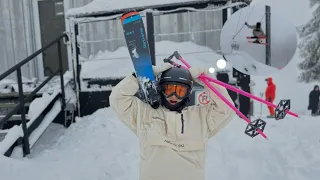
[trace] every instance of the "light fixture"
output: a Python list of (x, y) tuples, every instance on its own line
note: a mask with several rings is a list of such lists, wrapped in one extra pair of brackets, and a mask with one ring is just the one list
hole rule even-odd
[(216, 66), (220, 69), (224, 69), (226, 66), (226, 61), (223, 59), (219, 59), (216, 64), (218, 65)]
[(211, 68), (210, 66), (209, 71), (211, 74), (215, 72), (215, 70), (212, 66)]

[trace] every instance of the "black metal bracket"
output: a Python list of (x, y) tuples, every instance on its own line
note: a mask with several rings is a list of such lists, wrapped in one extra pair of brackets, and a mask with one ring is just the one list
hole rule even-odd
[(289, 110), (290, 110), (290, 99), (285, 99), (287, 100), (281, 100), (278, 105), (276, 109), (275, 110), (275, 119), (278, 120), (284, 119), (284, 118)]
[(257, 119), (249, 123), (246, 128), (245, 133), (246, 134), (251, 137), (253, 138), (254, 137), (258, 135), (260, 133), (256, 130), (260, 129), (263, 132), (265, 128), (266, 124), (266, 122), (259, 118), (260, 119)]

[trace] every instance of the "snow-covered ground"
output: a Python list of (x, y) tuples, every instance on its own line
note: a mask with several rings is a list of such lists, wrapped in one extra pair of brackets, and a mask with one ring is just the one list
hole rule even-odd
[[(28, 179), (37, 180), (45, 179), (60, 180), (85, 180), (89, 179), (98, 180), (108, 179), (113, 180), (121, 180), (125, 179), (138, 180), (139, 166), (139, 151), (137, 138), (117, 118), (114, 112), (109, 107), (98, 111), (92, 115), (78, 119), (78, 123), (72, 125), (67, 131), (56, 127), (49, 128), (46, 139), (50, 139), (45, 148), (34, 148), (28, 159), (8, 159), (0, 156), (0, 176), (12, 180)], [(318, 151), (320, 147), (320, 133), (318, 129), (320, 121), (315, 118), (304, 116), (300, 119), (289, 117), (279, 122), (268, 118), (265, 133), (269, 136), (269, 140), (265, 140), (261, 137), (251, 138), (242, 133), (247, 125), (242, 119), (235, 118), (229, 126), (208, 142), (207, 179), (232, 180), (243, 180), (256, 177), (260, 180), (280, 179), (285, 180), (299, 180), (304, 179), (317, 180), (320, 174), (320, 155)], [(49, 130), (61, 133), (59, 137)]]

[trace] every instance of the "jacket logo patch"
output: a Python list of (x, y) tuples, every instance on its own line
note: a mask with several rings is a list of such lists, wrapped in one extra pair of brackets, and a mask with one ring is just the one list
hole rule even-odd
[(168, 140), (165, 140), (164, 142), (172, 145), (176, 147), (184, 147), (184, 144), (180, 144), (174, 143)]

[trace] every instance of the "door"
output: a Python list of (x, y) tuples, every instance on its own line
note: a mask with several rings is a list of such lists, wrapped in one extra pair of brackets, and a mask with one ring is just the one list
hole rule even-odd
[[(65, 20), (64, 13), (63, 0), (45, 0), (43, 1), (38, 1), (39, 14), (41, 34), (41, 43), (43, 47), (49, 43), (54, 40), (59, 36), (65, 31)], [(55, 44), (49, 48), (42, 53), (43, 57), (43, 64), (44, 76), (51, 76), (54, 72), (58, 70), (59, 66), (58, 51), (57, 44)], [(61, 49), (63, 65), (63, 72), (67, 72), (65, 71), (68, 70), (68, 63), (67, 48), (61, 39)]]

